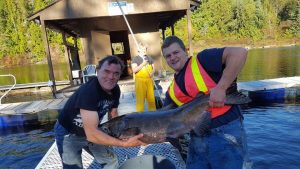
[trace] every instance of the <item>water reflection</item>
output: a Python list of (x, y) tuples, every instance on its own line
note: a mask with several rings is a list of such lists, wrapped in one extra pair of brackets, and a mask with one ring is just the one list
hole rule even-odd
[[(249, 50), (248, 58), (244, 68), (239, 76), (239, 81), (247, 81), (264, 79), (284, 77), (296, 76), (300, 75), (300, 67), (297, 66), (300, 65), (300, 46), (293, 46), (289, 47), (272, 48), (258, 49), (253, 49)], [(30, 65), (18, 66), (11, 68), (4, 68), (0, 69), (0, 74), (14, 74), (19, 84), (25, 83), (40, 82), (45, 82), (49, 80), (48, 73), (48, 65)], [(54, 64), (54, 75), (56, 80), (68, 80), (68, 64), (64, 63), (62, 64)], [(11, 78), (0, 78), (0, 85), (12, 84)], [(162, 58), (162, 64), (163, 68), (169, 70), (166, 62)]]
[[(4, 68), (0, 69), (0, 74), (11, 74), (15, 75), (17, 82), (17, 84), (31, 83), (36, 82), (46, 82), (49, 80), (48, 71), (48, 65), (46, 64), (33, 64), (35, 65), (30, 65), (16, 66), (9, 68)], [(55, 64), (53, 65), (54, 75), (56, 80), (68, 80), (68, 64), (64, 63), (60, 64)], [(11, 78), (0, 78), (0, 85), (11, 85), (13, 82)]]
[(292, 46), (290, 47), (275, 48), (261, 49), (253, 49), (249, 50), (248, 58), (244, 68), (238, 77), (239, 81), (246, 81), (266, 79), (285, 77), (298, 76), (300, 75), (300, 67), (298, 66), (300, 63), (300, 46)]

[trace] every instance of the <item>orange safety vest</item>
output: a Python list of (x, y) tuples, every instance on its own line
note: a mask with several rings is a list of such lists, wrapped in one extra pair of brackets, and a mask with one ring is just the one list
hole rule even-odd
[[(187, 66), (185, 74), (184, 79), (185, 88), (188, 94), (187, 96), (184, 92), (181, 91), (174, 78), (170, 85), (168, 89), (168, 93), (171, 99), (179, 106), (180, 106), (190, 101), (200, 92), (202, 92), (206, 94), (209, 94), (210, 90), (216, 86), (216, 84), (207, 73), (201, 65), (196, 56), (192, 56)], [(218, 108), (208, 108), (211, 113), (212, 118), (215, 118), (226, 113), (231, 107), (232, 106), (225, 105), (225, 106)]]

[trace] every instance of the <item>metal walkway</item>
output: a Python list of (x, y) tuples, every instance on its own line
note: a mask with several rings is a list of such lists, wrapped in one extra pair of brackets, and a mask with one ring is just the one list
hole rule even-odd
[[(126, 148), (118, 147), (114, 147), (119, 160), (119, 164), (122, 165), (126, 160), (137, 156), (148, 155), (157, 155), (165, 157), (171, 161), (175, 165), (177, 169), (185, 169), (185, 164), (180, 155), (177, 149), (176, 149), (169, 143), (162, 143), (160, 144), (151, 144), (147, 146), (141, 147)], [(53, 144), (46, 154), (37, 166), (36, 169), (49, 169), (47, 168), (56, 169), (61, 169), (62, 167), (61, 160), (58, 153), (57, 149), (56, 144)], [(135, 111), (135, 95), (131, 92), (126, 92), (121, 95), (119, 108), (118, 109), (120, 115), (130, 113)], [(92, 169), (101, 168), (100, 164), (96, 162), (90, 154), (85, 151), (84, 150), (82, 156), (84, 168)], [(102, 122), (107, 121), (107, 116), (105, 116)]]
[[(118, 147), (114, 147), (114, 149), (117, 155), (119, 161), (119, 165), (121, 165), (128, 159), (130, 159), (134, 157), (145, 155), (157, 155), (162, 156), (168, 159), (175, 165), (177, 169), (185, 169), (185, 164), (180, 155), (177, 149), (174, 148), (171, 144), (167, 143), (163, 143), (159, 144), (153, 144), (146, 146), (142, 147), (124, 148)], [(40, 162), (36, 167), (36, 169), (61, 169), (62, 165), (60, 157), (57, 149), (55, 141), (53, 144), (46, 154)], [(84, 150), (83, 149), (82, 157), (84, 169), (97, 169), (101, 168), (101, 164), (100, 164), (88, 153)]]

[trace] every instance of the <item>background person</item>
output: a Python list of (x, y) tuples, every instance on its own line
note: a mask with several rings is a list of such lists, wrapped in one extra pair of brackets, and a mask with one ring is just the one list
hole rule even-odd
[(119, 104), (120, 93), (120, 89), (117, 83), (124, 68), (123, 62), (115, 56), (108, 56), (101, 60), (100, 59), (97, 69), (97, 77), (93, 78), (79, 88), (69, 99), (60, 113), (54, 129), (55, 131), (55, 137), (59, 153), (62, 159), (64, 169), (65, 168), (70, 168), (74, 169), (79, 168), (83, 168), (81, 156), (82, 148), (87, 148), (98, 162), (102, 165), (103, 169), (114, 169), (118, 167), (118, 160), (111, 146), (115, 146), (130, 147), (144, 145), (138, 139), (144, 135), (141, 134), (133, 137), (127, 140), (120, 140), (110, 136), (98, 129), (98, 127), (104, 115), (107, 114), (109, 119), (118, 116), (117, 108)]
[(246, 147), (245, 132), (243, 126), (243, 118), (240, 107), (236, 105), (230, 106), (223, 106), (227, 88), (236, 91), (236, 79), (238, 74), (241, 70), (246, 60), (247, 54), (247, 49), (235, 47), (215, 48), (204, 50), (197, 55), (189, 58), (182, 40), (175, 36), (170, 36), (165, 39), (162, 45), (162, 53), (168, 65), (175, 71), (174, 78), (166, 94), (165, 105), (172, 103), (178, 106), (180, 106), (192, 100), (200, 91), (210, 95), (209, 103), (211, 108), (210, 109), (212, 119), (211, 123), (210, 130), (206, 135), (199, 136), (192, 132), (190, 133), (191, 138), (189, 146), (187, 161), (187, 169), (241, 169), (246, 156)]
[(132, 70), (134, 74), (135, 84), (136, 104), (136, 111), (139, 112), (143, 112), (144, 110), (144, 106), (145, 100), (147, 100), (148, 106), (148, 111), (155, 111), (156, 109), (154, 91), (154, 85), (152, 77), (153, 77), (154, 73), (154, 68), (153, 59), (149, 56), (146, 55), (147, 48), (144, 45), (140, 44), (140, 47), (138, 52), (138, 56), (134, 57), (132, 60)]

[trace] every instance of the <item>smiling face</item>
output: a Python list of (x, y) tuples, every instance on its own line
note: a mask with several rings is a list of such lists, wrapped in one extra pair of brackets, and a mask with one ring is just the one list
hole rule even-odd
[(177, 73), (183, 68), (185, 64), (188, 59), (188, 55), (187, 55), (186, 51), (183, 50), (177, 42), (173, 43), (167, 47), (162, 49), (162, 52), (166, 60), (168, 65)]
[(100, 84), (104, 91), (110, 93), (112, 89), (116, 86), (117, 83), (120, 78), (121, 74), (121, 65), (112, 63), (110, 64), (109, 65), (108, 61), (105, 61), (98, 71), (97, 74), (98, 80)]

